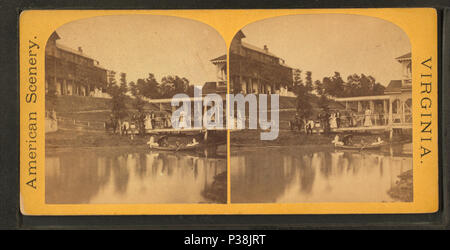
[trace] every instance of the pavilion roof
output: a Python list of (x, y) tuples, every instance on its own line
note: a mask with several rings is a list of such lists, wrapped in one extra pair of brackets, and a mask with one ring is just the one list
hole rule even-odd
[(402, 80), (391, 80), (387, 87), (386, 87), (384, 91), (385, 95), (387, 93), (397, 92), (401, 92), (402, 84)]

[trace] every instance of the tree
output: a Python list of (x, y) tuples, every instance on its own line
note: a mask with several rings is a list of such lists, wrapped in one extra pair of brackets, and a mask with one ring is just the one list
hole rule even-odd
[(194, 92), (195, 86), (193, 85), (189, 85), (186, 92), (188, 96), (193, 97), (194, 97)]
[(312, 73), (311, 71), (307, 71), (306, 73), (305, 82), (305, 87), (307, 88), (308, 92), (312, 91), (313, 90)]
[(161, 80), (161, 87), (160, 85), (161, 95), (165, 98), (170, 98), (174, 96), (175, 94), (186, 93), (188, 89), (189, 85), (189, 80), (183, 77), (181, 79), (180, 77), (175, 75), (176, 76), (164, 76)]
[(347, 77), (347, 81), (345, 85), (345, 90), (343, 96), (346, 97), (364, 96), (375, 95), (380, 95), (384, 94), (385, 87), (379, 83), (376, 83), (375, 78), (371, 76), (367, 76), (363, 74), (359, 75), (358, 74), (354, 74)]
[(321, 95), (320, 96), (318, 102), (318, 106), (324, 111), (328, 111), (329, 101), (327, 96), (323, 94)]
[(144, 79), (137, 79), (137, 81), (135, 84), (134, 82), (130, 83), (130, 90), (132, 95), (136, 97), (136, 96), (140, 96), (145, 97), (151, 99), (157, 99), (161, 97), (159, 88), (159, 84), (155, 77), (152, 73), (149, 73), (148, 77)]
[(134, 121), (136, 124), (140, 135), (144, 135), (145, 133), (145, 123), (144, 125), (145, 117), (144, 109), (146, 102), (139, 96), (138, 96), (132, 101), (133, 109), (134, 107), (137, 111), (133, 116)]
[(314, 83), (314, 89), (318, 95), (323, 95), (324, 93), (324, 88), (323, 84), (320, 80), (316, 80)]
[[(143, 99), (143, 96), (137, 84), (132, 81), (129, 85), (130, 92), (134, 98), (131, 104), (132, 104), (133, 108), (137, 110), (137, 113), (133, 115), (134, 122), (136, 123), (140, 136), (145, 134), (145, 127), (144, 122), (145, 118), (144, 109), (146, 103)], [(146, 81), (142, 79), (138, 79), (138, 83), (139, 81), (141, 87), (146, 86), (145, 82)]]
[[(114, 122), (118, 122), (119, 124), (120, 125), (121, 124), (121, 120), (126, 117), (127, 113), (126, 112), (126, 104), (125, 106), (126, 98), (126, 92), (128, 91), (126, 83), (126, 76), (123, 78), (124, 84), (121, 82), (120, 86), (115, 83), (115, 79), (111, 79), (108, 84), (106, 91), (111, 97), (112, 106), (111, 109)], [(119, 127), (119, 131), (121, 134), (121, 126), (120, 126)]]
[[(297, 112), (299, 116), (304, 122), (310, 117), (312, 113), (311, 96), (312, 86), (312, 82), (311, 81), (310, 83), (311, 88), (303, 84), (303, 82), (301, 78), (301, 70), (297, 68), (294, 72), (294, 84), (293, 91), (296, 96), (297, 96), (296, 101), (296, 106)], [(312, 77), (311, 76), (311, 72), (307, 71), (307, 77), (310, 72), (309, 77)], [(308, 80), (312, 81), (311, 78)]]
[(339, 72), (335, 72), (335, 74), (331, 77), (325, 77), (323, 78), (323, 82), (324, 94), (326, 94), (332, 96), (339, 97), (343, 96), (344, 90), (344, 82), (341, 77)]
[(306, 86), (302, 84), (302, 85), (295, 86), (294, 91), (297, 97), (296, 100), (296, 106), (297, 112), (300, 117), (303, 121), (305, 121), (312, 115), (311, 94), (307, 87)]

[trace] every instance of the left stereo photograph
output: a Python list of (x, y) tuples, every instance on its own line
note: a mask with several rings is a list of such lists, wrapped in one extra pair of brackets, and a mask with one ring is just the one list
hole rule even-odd
[[(202, 96), (209, 93), (226, 94), (225, 66), (218, 62), (226, 52), (225, 42), (217, 31), (205, 24), (192, 20), (177, 17), (146, 15), (117, 15), (82, 19), (62, 25), (51, 34), (45, 44), (35, 44), (45, 50), (45, 204), (125, 204), (154, 203), (170, 204), (201, 203), (227, 203), (226, 130), (206, 130), (194, 126), (195, 121), (187, 113), (183, 113), (175, 119), (172, 115), (178, 107), (172, 104), (178, 100), (172, 98), (177, 94), (185, 98), (176, 104), (202, 104)], [(172, 122), (183, 123), (186, 128), (179, 130), (173, 129)], [(37, 120), (37, 113), (29, 113), (30, 121)], [(30, 149), (36, 148), (33, 138), (29, 138)], [(29, 163), (30, 167), (36, 167), (38, 161), (31, 159)], [(34, 182), (28, 182), (32, 187), (39, 184)]]

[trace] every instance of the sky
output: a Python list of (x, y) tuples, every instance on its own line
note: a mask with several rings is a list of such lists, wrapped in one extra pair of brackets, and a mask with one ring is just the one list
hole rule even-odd
[(187, 78), (191, 84), (202, 85), (208, 81), (216, 81), (216, 67), (209, 61), (226, 53), (226, 45), (220, 34), (208, 25), (192, 20), (175, 17), (146, 15), (122, 15), (120, 16), (106, 16), (83, 19), (63, 25), (56, 30), (60, 37), (59, 43), (75, 49), (81, 46), (85, 54), (99, 61), (101, 66), (107, 69), (127, 73), (128, 82), (147, 77), (150, 72), (154, 74), (159, 82), (164, 75), (176, 75)]
[(408, 36), (397, 26), (385, 20), (365, 16), (342, 14), (317, 14), (315, 15), (293, 15), (267, 19), (250, 24), (241, 29), (246, 36), (243, 41), (262, 48), (266, 44), (271, 52), (284, 59), (289, 66), (301, 69), (303, 80), (307, 71), (311, 71), (313, 80), (321, 80), (325, 77), (334, 75), (335, 71), (340, 72), (344, 82), (349, 74), (361, 74), (372, 75), (380, 84), (387, 86), (391, 80), (402, 79), (402, 71), (401, 64), (397, 62), (395, 58), (410, 52), (411, 48)]

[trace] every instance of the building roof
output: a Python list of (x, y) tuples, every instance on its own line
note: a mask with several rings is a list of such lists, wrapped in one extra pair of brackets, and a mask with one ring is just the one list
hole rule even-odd
[(57, 48), (64, 50), (71, 53), (76, 54), (83, 57), (91, 59), (93, 59), (93, 58), (75, 49), (69, 47), (65, 45), (63, 45), (57, 42), (56, 45)]
[(394, 59), (398, 60), (407, 59), (411, 59), (411, 52), (408, 53), (403, 55)]
[(359, 101), (378, 100), (385, 100), (390, 98), (389, 95), (375, 95), (371, 96), (363, 96), (347, 97), (331, 98), (337, 102), (348, 102)]
[(59, 49), (75, 54), (88, 59), (93, 60), (94, 64), (93, 66), (104, 70), (108, 70), (106, 68), (101, 65), (100, 65), (99, 61), (98, 61), (92, 57), (83, 53), (78, 50), (73, 49), (67, 46), (57, 43), (56, 42), (56, 47)]
[(217, 61), (226, 61), (227, 59), (227, 58), (226, 54), (223, 55), (218, 57), (211, 60), (212, 62)]
[(240, 40), (246, 37), (244, 33), (243, 34), (242, 30), (239, 30), (236, 34), (233, 39), (237, 39)]
[(402, 84), (402, 80), (391, 80), (387, 87), (386, 87), (384, 91), (385, 95), (387, 93), (397, 92), (401, 92)]
[(48, 40), (51, 41), (55, 41), (59, 39), (60, 39), (60, 37), (56, 31), (54, 31), (51, 35)]
[(279, 63), (281, 64), (280, 65), (287, 68), (294, 69), (294, 68), (290, 66), (283, 61)]
[(243, 42), (241, 42), (242, 46), (251, 50), (257, 51), (257, 52), (261, 53), (274, 57), (279, 58), (279, 57), (272, 53), (270, 53), (270, 52), (256, 46)]

